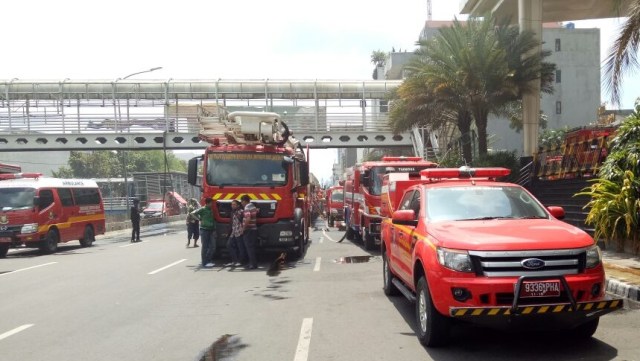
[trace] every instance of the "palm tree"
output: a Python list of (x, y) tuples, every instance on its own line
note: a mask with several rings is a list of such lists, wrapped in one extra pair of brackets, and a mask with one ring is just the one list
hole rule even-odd
[(371, 63), (375, 65), (376, 66), (384, 66), (385, 63), (388, 57), (387, 53), (384, 52), (380, 50), (376, 50), (372, 52), (371, 57)]
[[(421, 113), (428, 117), (422, 122), (432, 123), (440, 117), (433, 112), (442, 110), (455, 114), (456, 121), (463, 138), (463, 156), (467, 162), (471, 162), (471, 146), (468, 138), (472, 119), (474, 120), (478, 131), (478, 150), (481, 155), (487, 153), (487, 135), (486, 131), (488, 115), (502, 112), (506, 104), (519, 100), (523, 94), (534, 91), (530, 85), (533, 80), (542, 79), (542, 92), (552, 92), (552, 83), (555, 65), (541, 61), (548, 56), (549, 52), (535, 53), (538, 45), (533, 33), (527, 32), (520, 33), (517, 27), (508, 26), (506, 22), (500, 24), (489, 15), (482, 18), (472, 19), (464, 23), (455, 20), (451, 27), (440, 29), (439, 35), (430, 40), (420, 40), (416, 56), (408, 67), (411, 76), (404, 82), (418, 83), (398, 89), (397, 95), (404, 98), (398, 113), (403, 108), (407, 113), (405, 117), (391, 113), (390, 118), (392, 122), (406, 122), (416, 118)], [(423, 91), (422, 95), (412, 95), (406, 98), (409, 89)]]
[[(622, 79), (624, 74), (633, 68), (638, 67), (637, 53), (640, 48), (640, 0), (634, 0), (629, 5), (628, 10), (627, 19), (623, 26), (620, 34), (613, 45), (605, 62), (605, 88), (610, 92), (612, 101), (615, 105), (620, 103)], [(619, 10), (622, 0), (615, 0), (616, 6)]]

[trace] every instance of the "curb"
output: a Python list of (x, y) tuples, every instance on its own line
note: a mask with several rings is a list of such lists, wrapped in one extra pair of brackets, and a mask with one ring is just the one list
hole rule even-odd
[(605, 289), (608, 293), (636, 302), (640, 302), (640, 287), (636, 285), (629, 284), (612, 278), (607, 278), (605, 282)]

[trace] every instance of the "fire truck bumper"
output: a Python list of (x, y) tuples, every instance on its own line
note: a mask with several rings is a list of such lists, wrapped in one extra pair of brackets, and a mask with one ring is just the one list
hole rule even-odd
[(591, 320), (622, 308), (624, 304), (623, 300), (616, 298), (608, 298), (598, 301), (575, 302), (575, 306), (570, 303), (551, 304), (512, 306), (488, 307), (451, 307), (449, 314), (451, 318), (495, 328), (502, 328), (525, 327), (529, 330), (548, 329), (552, 326), (568, 329), (578, 326)]
[(261, 224), (258, 229), (259, 247), (264, 250), (282, 250), (291, 248), (296, 245), (296, 241), (295, 236), (296, 232), (294, 223), (290, 221), (282, 221), (271, 224)]

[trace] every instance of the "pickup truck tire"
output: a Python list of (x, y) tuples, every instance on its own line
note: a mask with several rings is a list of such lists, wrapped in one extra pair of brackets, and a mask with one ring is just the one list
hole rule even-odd
[(424, 346), (431, 347), (437, 347), (446, 344), (449, 337), (449, 329), (450, 327), (449, 320), (438, 312), (433, 305), (426, 280), (423, 275), (419, 280), (417, 284), (417, 294), (415, 306), (415, 311), (417, 330), (417, 336), (419, 340)]
[(0, 258), (5, 258), (8, 252), (10, 246), (7, 244), (2, 244), (4, 245), (0, 245)]
[(80, 239), (80, 245), (83, 247), (88, 247), (92, 246), (92, 245), (95, 240), (95, 235), (92, 227), (88, 225), (85, 228), (84, 234), (82, 239)]
[(594, 319), (586, 323), (579, 326), (570, 331), (569, 335), (576, 340), (588, 339), (593, 336), (597, 329), (599, 324), (599, 318)]
[(383, 251), (383, 288), (385, 295), (390, 296), (395, 296), (400, 294), (398, 289), (392, 282), (395, 277), (394, 276), (390, 269), (389, 260), (386, 251)]
[(50, 229), (47, 234), (45, 239), (42, 243), (40, 247), (40, 251), (46, 254), (50, 254), (56, 252), (58, 244), (59, 239), (59, 235), (55, 229)]

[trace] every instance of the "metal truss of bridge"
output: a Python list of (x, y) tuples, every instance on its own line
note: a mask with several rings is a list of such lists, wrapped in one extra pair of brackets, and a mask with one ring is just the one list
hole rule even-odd
[(198, 109), (217, 109), (218, 104), (230, 111), (239, 110), (270, 111), (279, 113), (297, 138), (314, 148), (361, 147), (365, 148), (382, 147), (417, 146), (414, 133), (393, 134), (388, 126), (388, 93), (399, 85), (401, 81), (261, 80), (157, 80), (79, 81), (66, 79), (62, 81), (23, 81), (15, 79), (10, 81), (0, 81), (0, 151), (96, 150), (103, 149), (203, 149), (207, 144), (198, 138)]

